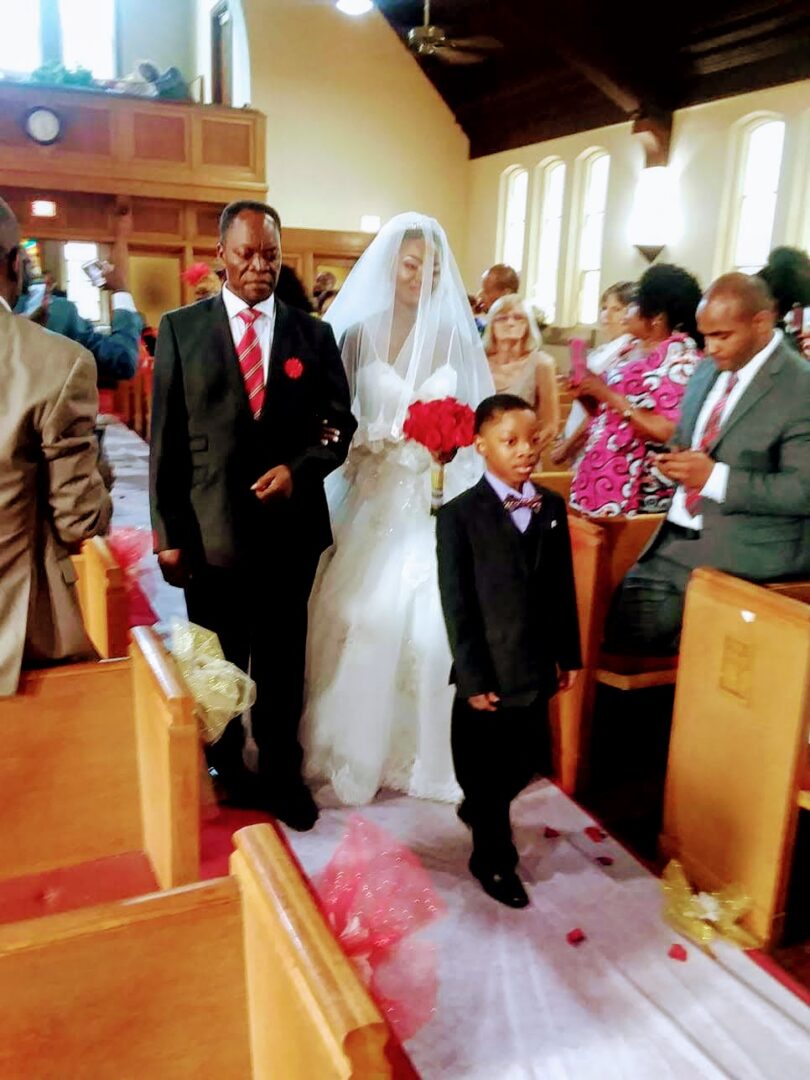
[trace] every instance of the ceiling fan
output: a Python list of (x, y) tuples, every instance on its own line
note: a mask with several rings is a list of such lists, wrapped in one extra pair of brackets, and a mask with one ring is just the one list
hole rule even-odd
[(418, 57), (430, 57), (449, 64), (466, 65), (483, 62), (489, 54), (503, 47), (501, 42), (489, 36), (481, 36), (462, 38), (448, 37), (442, 27), (431, 25), (430, 18), (430, 0), (424, 0), (424, 20), (422, 25), (413, 28), (408, 32), (407, 41), (409, 47)]

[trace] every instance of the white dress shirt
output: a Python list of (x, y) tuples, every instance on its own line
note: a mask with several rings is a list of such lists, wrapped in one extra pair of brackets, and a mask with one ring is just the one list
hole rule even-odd
[[(529, 481), (524, 482), (522, 492), (512, 488), (490, 472), (486, 470), (485, 477), (502, 502), (510, 495), (520, 498), (531, 498), (538, 494), (533, 484)], [(525, 533), (531, 522), (533, 511), (526, 507), (521, 507), (509, 513), (514, 525), (521, 533)]]
[[(729, 395), (721, 416), (721, 428), (748, 387), (781, 342), (783, 335), (781, 330), (775, 330), (770, 342), (737, 372), (737, 382)], [(699, 448), (704, 430), (715, 405), (724, 394), (732, 373), (724, 370), (715, 381), (698, 415), (692, 438), (691, 447), (694, 451)], [(686, 508), (686, 489), (680, 484), (676, 489), (667, 519), (677, 525), (696, 530), (702, 529), (702, 514), (692, 516)], [(700, 495), (721, 505), (725, 501), (729, 474), (729, 465), (717, 461)]]
[[(271, 294), (270, 298), (252, 306), (260, 313), (260, 317), (253, 324), (260, 344), (265, 385), (268, 381), (269, 362), (275, 321), (275, 297)], [(251, 307), (246, 302), (234, 294), (225, 284), (222, 290), (222, 297), (228, 317), (232, 336), (237, 353), (241, 340), (247, 329), (245, 322), (239, 317), (238, 313)]]

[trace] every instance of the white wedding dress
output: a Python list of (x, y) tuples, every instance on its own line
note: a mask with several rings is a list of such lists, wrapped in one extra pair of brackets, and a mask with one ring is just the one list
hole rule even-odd
[[(369, 421), (361, 422), (343, 476), (343, 499), (329, 492), (335, 528), (335, 548), (325, 556), (310, 608), (306, 704), (301, 729), (307, 780), (330, 784), (341, 803), (358, 806), (370, 802), (381, 787), (420, 797), (454, 802), (461, 796), (453, 772), (450, 742), (450, 718), (454, 689), (448, 684), (451, 660), (438, 591), (434, 520), (430, 515), (430, 454), (417, 443), (391, 437), (394, 413), (400, 405), (403, 381), (391, 365), (378, 360), (360, 370), (357, 389)], [(445, 500), (472, 484), (482, 471), (472, 450), (463, 450), (445, 470)], [(457, 373), (446, 363), (417, 388), (412, 399), (442, 398), (456, 393)]]

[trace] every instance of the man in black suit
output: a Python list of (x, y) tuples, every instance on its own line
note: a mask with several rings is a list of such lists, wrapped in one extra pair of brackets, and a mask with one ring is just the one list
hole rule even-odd
[(242, 722), (236, 719), (212, 749), (209, 759), (231, 799), (267, 809), (296, 829), (311, 828), (318, 811), (301, 777), (301, 752), (297, 734), (302, 704), (308, 601), (319, 557), (332, 540), (323, 478), (344, 461), (355, 427), (343, 365), (330, 326), (283, 304), (273, 296), (281, 264), (281, 226), (277, 212), (264, 204), (245, 201), (226, 206), (221, 218), (218, 252), (227, 273), (222, 293), (168, 314), (161, 320), (155, 357), (150, 482), (155, 548), (165, 580), (185, 590), (189, 619), (216, 632), (227, 658), (251, 674), (258, 687), (252, 714), (253, 734), (259, 750), (259, 780), (254, 783), (242, 765)]
[(455, 773), (465, 796), (458, 815), (472, 828), (473, 846), (470, 869), (487, 893), (508, 906), (524, 907), (529, 899), (515, 871), (518, 859), (511, 833), (509, 804), (536, 774), (550, 771), (550, 742), (546, 704), (559, 688), (570, 686), (571, 672), (580, 667), (580, 639), (565, 501), (550, 490), (535, 488), (529, 479), (542, 451), (539, 419), (522, 398), (500, 393), (484, 400), (475, 412), (476, 447), (488, 466), (480, 483), (440, 509), (437, 525), (437, 544), (441, 598), (454, 664), (452, 676), (456, 689), (451, 735)]

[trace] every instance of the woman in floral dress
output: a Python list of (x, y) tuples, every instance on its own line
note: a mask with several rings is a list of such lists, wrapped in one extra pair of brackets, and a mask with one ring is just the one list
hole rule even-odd
[(586, 446), (577, 466), (571, 489), (571, 507), (592, 517), (665, 512), (671, 500), (674, 488), (653, 469), (653, 454), (673, 437), (679, 416), (681, 401), (690, 376), (701, 359), (694, 313), (701, 298), (700, 285), (690, 273), (673, 265), (651, 266), (640, 280), (636, 300), (627, 309), (626, 326), (633, 339), (603, 376), (588, 373), (573, 391), (591, 415)]

